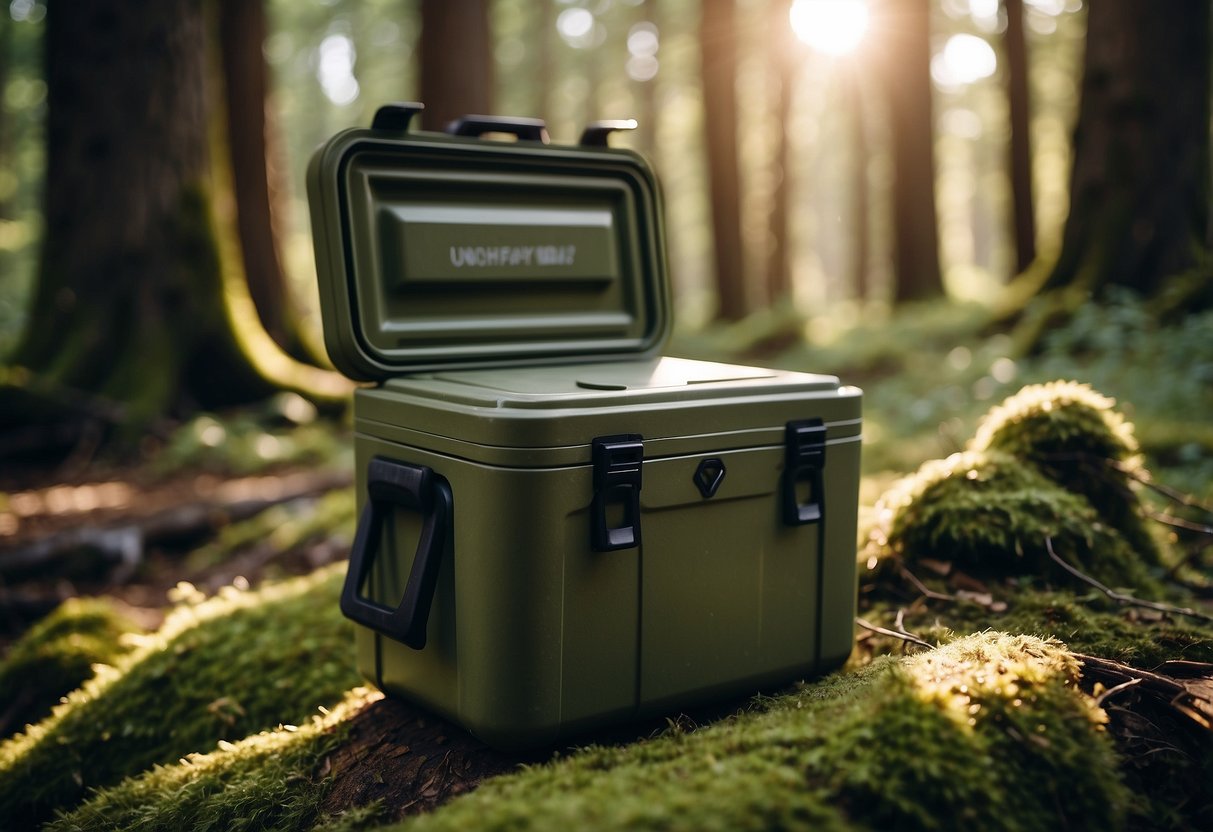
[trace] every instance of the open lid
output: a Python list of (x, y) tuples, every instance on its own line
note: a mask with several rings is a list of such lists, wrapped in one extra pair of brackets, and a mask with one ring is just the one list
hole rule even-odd
[[(453, 123), (446, 133), (408, 132), (408, 123), (421, 105), (390, 105), (377, 112), (372, 128), (342, 131), (316, 150), (308, 170), (308, 188), (326, 348), (335, 366), (352, 379), (379, 380), (405, 373), (446, 368), (519, 366), (652, 356), (662, 348), (671, 326), (659, 188), (647, 164), (634, 152), (606, 147), (606, 133), (635, 124), (603, 123), (589, 127), (578, 146), (550, 146), (541, 120), (468, 117)], [(478, 138), (488, 132), (515, 134), (516, 143)]]

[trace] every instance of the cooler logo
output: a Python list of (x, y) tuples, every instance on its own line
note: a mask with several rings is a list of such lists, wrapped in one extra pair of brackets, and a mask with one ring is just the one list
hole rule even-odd
[(458, 268), (505, 266), (573, 266), (576, 253), (576, 245), (519, 246), (507, 246), (450, 246), (449, 251), (451, 265)]

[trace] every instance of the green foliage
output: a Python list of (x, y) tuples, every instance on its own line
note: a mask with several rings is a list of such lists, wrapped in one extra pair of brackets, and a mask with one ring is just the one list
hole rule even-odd
[(243, 409), (228, 415), (200, 414), (176, 429), (154, 460), (153, 468), (156, 472), (166, 474), (185, 468), (200, 469), (240, 476), (251, 475), (275, 466), (345, 463), (349, 453), (348, 437), (341, 427), (326, 420), (318, 420), (315, 406), (293, 393), (281, 393), (260, 407)]
[(132, 832), (222, 831), (248, 829), (304, 830), (314, 822), (328, 783), (318, 765), (344, 738), (347, 719), (373, 696), (366, 688), (356, 688), (333, 711), (313, 716), (301, 726), (289, 725), (258, 733), (235, 743), (220, 741), (218, 750), (205, 754), (191, 753), (175, 764), (155, 767), (145, 773), (98, 792), (69, 814), (63, 815), (46, 828), (52, 832), (77, 832), (100, 829), (120, 829)]
[(281, 723), (301, 723), (320, 706), (333, 704), (359, 680), (353, 668), (350, 625), (341, 617), (337, 604), (343, 569), (330, 567), (310, 576), (246, 593), (229, 588), (211, 599), (199, 599), (190, 586), (182, 590), (183, 599), (159, 630), (113, 668), (103, 669), (38, 725), (0, 745), (0, 815), (27, 825), (57, 808), (70, 808), (83, 798), (88, 789), (108, 786), (148, 768)]
[(140, 632), (140, 627), (106, 598), (74, 598), (66, 601), (24, 634), (12, 647), (0, 667), (0, 702), (4, 702), (9, 729), (18, 729), (49, 714), (53, 705), (93, 675), (93, 665), (112, 664), (132, 649), (134, 643), (124, 635)]
[(764, 702), (765, 707), (689, 733), (677, 728), (655, 739), (620, 747), (590, 747), (553, 762), (489, 781), (478, 790), (428, 815), (390, 828), (401, 830), (619, 828), (679, 830), (850, 829), (939, 829), (963, 823), (990, 830), (1044, 828), (1067, 824), (1117, 828), (1122, 825), (1129, 797), (1116, 775), (1116, 759), (1100, 726), (1104, 715), (1075, 686), (1076, 665), (1059, 643), (984, 632), (912, 658), (879, 661), (856, 673), (832, 678)]

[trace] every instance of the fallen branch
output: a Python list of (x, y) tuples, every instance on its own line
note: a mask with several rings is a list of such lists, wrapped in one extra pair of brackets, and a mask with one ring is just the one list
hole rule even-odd
[(855, 621), (857, 625), (864, 629), (877, 634), (886, 636), (927, 648), (928, 649), (933, 649), (937, 646), (907, 632), (899, 632), (878, 626), (871, 623), (860, 617), (856, 617)]
[(898, 566), (900, 574), (911, 583), (928, 599), (952, 602), (957, 600), (954, 596), (932, 590), (928, 587), (902, 563), (899, 562)]
[(1166, 663), (1159, 668), (1180, 664), (1186, 678), (1177, 678), (1157, 672), (1137, 668), (1115, 661), (1083, 654), (1075, 653), (1075, 657), (1083, 663), (1083, 676), (1113, 687), (1104, 693), (1102, 699), (1118, 690), (1127, 690), (1129, 681), (1143, 695), (1181, 714), (1207, 731), (1213, 732), (1213, 665), (1193, 662)]
[(1140, 599), (1111, 589), (1094, 578), (1084, 573), (1061, 558), (1053, 548), (1051, 536), (1046, 536), (1045, 540), (1047, 552), (1052, 560), (1074, 577), (1099, 590), (1109, 598), (1123, 605), (1143, 608), (1165, 613), (1190, 617), (1206, 621), (1213, 621), (1213, 615), (1189, 608)]
[(265, 477), (231, 481), (223, 484), (213, 498), (166, 509), (151, 515), (105, 527), (83, 526), (52, 534), (29, 543), (0, 551), (0, 573), (7, 577), (40, 569), (86, 549), (104, 562), (118, 567), (117, 582), (127, 579), (142, 560), (147, 546), (152, 543), (209, 532), (223, 525), (252, 517), (272, 506), (348, 486), (352, 480), (349, 472), (335, 472), (305, 472), (284, 477)]

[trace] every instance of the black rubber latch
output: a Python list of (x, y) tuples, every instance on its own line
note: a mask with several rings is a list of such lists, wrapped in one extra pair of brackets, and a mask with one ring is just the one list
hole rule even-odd
[(693, 481), (701, 494), (705, 499), (713, 497), (717, 491), (725, 476), (726, 470), (724, 463), (718, 458), (713, 457), (702, 460), (699, 464), (693, 477)]
[[(593, 484), (594, 494), (591, 509), (591, 546), (594, 551), (610, 551), (638, 547), (640, 543), (640, 512), (639, 495), (642, 485), (643, 437), (629, 434), (595, 438), (592, 443)], [(622, 518), (619, 525), (612, 525), (607, 515), (611, 506), (622, 508)]]
[[(801, 525), (818, 522), (822, 519), (824, 504), (823, 474), (825, 463), (826, 428), (820, 419), (787, 422), (785, 438), (785, 464), (782, 489), (783, 493), (784, 520), (787, 525)], [(807, 483), (808, 492), (806, 501), (802, 502), (798, 491), (803, 488), (802, 483)]]
[(424, 104), (417, 102), (398, 102), (384, 105), (378, 108), (372, 120), (372, 129), (398, 132), (406, 132), (409, 128), (411, 121), (416, 115), (424, 110)]

